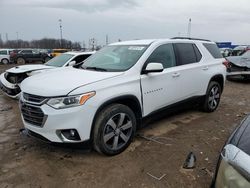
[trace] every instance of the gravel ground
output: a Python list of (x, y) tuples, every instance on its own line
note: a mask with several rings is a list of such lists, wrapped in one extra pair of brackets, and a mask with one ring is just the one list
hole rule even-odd
[[(0, 187), (74, 187), (78, 186), (83, 187), (196, 187), (209, 187), (215, 168), (219, 152), (227, 138), (236, 126), (250, 110), (250, 82), (227, 82), (218, 110), (213, 113), (203, 113), (197, 110), (190, 109), (177, 112), (171, 115), (166, 115), (162, 113), (155, 118), (151, 118), (145, 122), (145, 127), (137, 132), (149, 139), (153, 137), (158, 141), (150, 141), (137, 135), (130, 147), (124, 152), (119, 155), (112, 157), (107, 157), (82, 147), (56, 146), (40, 142), (31, 138), (25, 137), (19, 133), (19, 129), (23, 127), (18, 106), (18, 101), (12, 100), (5, 96), (0, 92)], [(196, 166), (193, 170), (183, 170), (182, 166), (187, 156), (191, 151), (195, 154), (197, 159)], [(11, 66), (0, 65), (0, 73)], [(149, 176), (162, 177), (161, 181)]]

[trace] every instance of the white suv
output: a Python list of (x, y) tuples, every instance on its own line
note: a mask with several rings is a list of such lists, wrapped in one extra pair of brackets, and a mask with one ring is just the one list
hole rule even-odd
[(74, 143), (86, 141), (90, 141), (98, 152), (113, 156), (123, 151), (131, 142), (137, 128), (144, 117), (148, 116), (161, 109), (188, 99), (193, 99), (200, 102), (204, 111), (212, 112), (218, 107), (225, 80), (226, 68), (223, 64), (223, 59), (215, 43), (210, 41), (194, 39), (176, 39), (138, 40), (110, 44), (86, 60), (80, 69), (69, 67), (43, 73), (26, 79), (21, 83), (22, 95), (20, 101), (23, 123), (29, 134), (51, 142), (68, 143)]

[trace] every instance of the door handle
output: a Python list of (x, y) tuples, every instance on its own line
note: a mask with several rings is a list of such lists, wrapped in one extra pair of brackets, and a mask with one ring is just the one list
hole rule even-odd
[(179, 77), (180, 75), (180, 73), (176, 72), (177, 73), (173, 73), (172, 76), (172, 77), (176, 78), (174, 77)]
[(202, 70), (204, 70), (204, 71), (209, 69), (209, 67), (207, 66), (205, 67), (203, 67)]

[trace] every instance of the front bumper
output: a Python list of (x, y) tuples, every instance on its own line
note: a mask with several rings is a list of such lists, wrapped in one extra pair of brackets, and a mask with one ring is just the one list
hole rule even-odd
[[(19, 104), (22, 112), (22, 104), (33, 107), (40, 108), (46, 118), (45, 119), (41, 126), (34, 125), (30, 120), (28, 123), (27, 119), (25, 120), (23, 112), (22, 113), (22, 117), (23, 123), (25, 128), (45, 138), (51, 142), (62, 143), (72, 143), (83, 142), (89, 140), (91, 135), (91, 129), (94, 116), (95, 112), (95, 108), (86, 104), (82, 106), (75, 107), (63, 109), (55, 109), (45, 104), (38, 106), (26, 103), (21, 99)], [(81, 139), (76, 141), (72, 140), (67, 139), (62, 135), (61, 130), (67, 130), (70, 129), (75, 129), (78, 133)]]
[(2, 73), (0, 76), (0, 88), (3, 92), (6, 95), (12, 98), (18, 99), (19, 98), (20, 98), (21, 89), (20, 88), (17, 84), (13, 84), (7, 81), (4, 75), (6, 73)]

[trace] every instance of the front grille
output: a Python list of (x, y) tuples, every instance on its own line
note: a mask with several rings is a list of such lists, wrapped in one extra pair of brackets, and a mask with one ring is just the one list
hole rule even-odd
[(46, 117), (40, 107), (32, 106), (34, 105), (29, 105), (21, 101), (20, 102), (20, 106), (22, 114), (24, 121), (33, 125), (41, 127), (43, 126), (46, 119)]
[(44, 97), (35, 95), (24, 93), (23, 94), (23, 98), (26, 102), (34, 104), (41, 104), (47, 99)]

